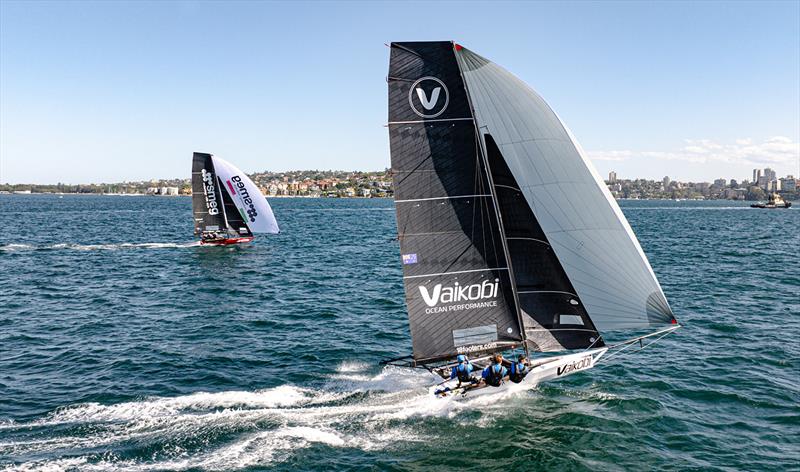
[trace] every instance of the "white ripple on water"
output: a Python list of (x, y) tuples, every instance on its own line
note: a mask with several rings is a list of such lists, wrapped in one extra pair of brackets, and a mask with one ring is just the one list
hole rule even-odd
[(198, 241), (183, 243), (165, 243), (159, 242), (137, 243), (96, 244), (88, 244), (60, 243), (47, 245), (13, 244), (0, 245), (0, 251), (5, 252), (27, 251), (40, 250), (71, 250), (82, 251), (105, 250), (148, 249), (182, 248), (199, 247), (201, 243)]
[[(168, 459), (154, 462), (102, 459), (87, 454), (76, 458), (35, 461), (14, 466), (9, 470), (184, 470), (188, 469), (227, 470), (263, 465), (287, 459), (296, 451), (317, 444), (374, 451), (399, 443), (425, 441), (425, 437), (402, 421), (410, 418), (435, 416), (456, 419), (464, 408), (492, 409), (499, 398), (494, 395), (486, 395), (464, 402), (456, 402), (431, 398), (426, 392), (432, 377), (428, 373), (390, 367), (371, 377), (361, 375), (366, 365), (359, 363), (343, 363), (331, 378), (329, 388), (316, 390), (287, 385), (254, 392), (235, 391), (212, 393), (203, 392), (171, 398), (155, 398), (109, 405), (87, 403), (60, 409), (36, 421), (0, 425), (6, 433), (26, 432), (26, 438), (0, 444), (0, 456), (20, 456), (45, 453), (57, 457), (65, 453), (114, 445), (119, 449), (127, 442), (169, 444), (175, 450), (162, 450)], [(209, 450), (188, 450), (178, 445), (181, 441), (206, 435), (236, 433), (234, 440)], [(27, 431), (41, 429), (45, 436), (52, 428), (81, 427), (79, 435), (50, 436), (30, 438)], [(483, 425), (488, 426), (491, 420), (483, 417)]]

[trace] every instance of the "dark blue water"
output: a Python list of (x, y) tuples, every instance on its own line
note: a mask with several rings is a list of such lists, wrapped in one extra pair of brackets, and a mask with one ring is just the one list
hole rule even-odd
[(0, 436), (0, 468), (31, 470), (568, 470), (800, 470), (800, 266), (797, 210), (756, 210), (731, 202), (623, 202), (623, 207), (684, 329), (637, 354), (516, 396), (490, 396), (459, 403), (433, 400), (424, 394), (432, 379), (428, 374), (378, 366), (376, 361), (410, 351), (392, 201), (383, 200), (272, 199), (272, 204), (284, 232), (242, 247), (206, 248), (193, 245), (189, 198), (0, 195)]

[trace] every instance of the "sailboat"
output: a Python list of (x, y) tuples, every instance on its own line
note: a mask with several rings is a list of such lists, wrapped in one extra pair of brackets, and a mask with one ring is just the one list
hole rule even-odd
[(202, 245), (229, 245), (249, 242), (254, 239), (254, 233), (269, 233), (274, 234), (280, 231), (271, 207), (257, 186), (247, 175), (232, 164), (212, 154), (195, 152), (193, 156), (192, 169), (192, 202), (195, 227), (195, 235), (200, 236)]
[[(463, 385), (448, 377), (458, 355), (469, 355), (478, 367), (485, 367), (494, 353), (551, 353), (528, 362), (528, 374), (520, 384), (504, 383), (506, 388), (524, 388), (593, 368), (600, 360), (646, 339), (654, 342), (679, 327), (659, 283), (626, 218), (567, 127), (537, 93), (511, 73), (459, 44), (448, 42), (392, 42), (388, 78), (389, 132), (398, 234), (413, 355), (382, 361), (390, 365), (423, 368), (442, 376), (444, 383), (431, 387), (433, 396), (462, 398), (497, 390), (477, 384)], [(646, 334), (609, 346), (601, 333), (613, 330), (645, 330)]]

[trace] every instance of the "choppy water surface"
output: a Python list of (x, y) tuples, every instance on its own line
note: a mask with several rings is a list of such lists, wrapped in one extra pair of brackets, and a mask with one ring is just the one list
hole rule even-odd
[(798, 236), (800, 210), (756, 210), (731, 202), (623, 202), (623, 206), (684, 329), (636, 355), (515, 396), (488, 396), (461, 403), (439, 402), (424, 395), (432, 377), (424, 372), (379, 367), (376, 361), (410, 351), (392, 201), (273, 199), (272, 205), (284, 231), (245, 247), (205, 248), (193, 243), (189, 198), (0, 195), (0, 423), (0, 468), (31, 470), (361, 470), (651, 470), (797, 470), (800, 462), (800, 268)]

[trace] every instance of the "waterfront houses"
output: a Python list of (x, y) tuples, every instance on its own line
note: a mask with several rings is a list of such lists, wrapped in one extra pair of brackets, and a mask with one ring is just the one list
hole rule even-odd
[(765, 200), (769, 194), (775, 192), (781, 194), (786, 200), (795, 200), (799, 199), (797, 180), (792, 174), (779, 179), (773, 169), (753, 169), (753, 180), (738, 181), (734, 179), (718, 178), (711, 183), (707, 182), (682, 182), (672, 180), (667, 176), (660, 180), (635, 179), (631, 180), (619, 178), (616, 172), (612, 171), (606, 183), (613, 196), (618, 199), (677, 199), (714, 200), (718, 199), (735, 200)]

